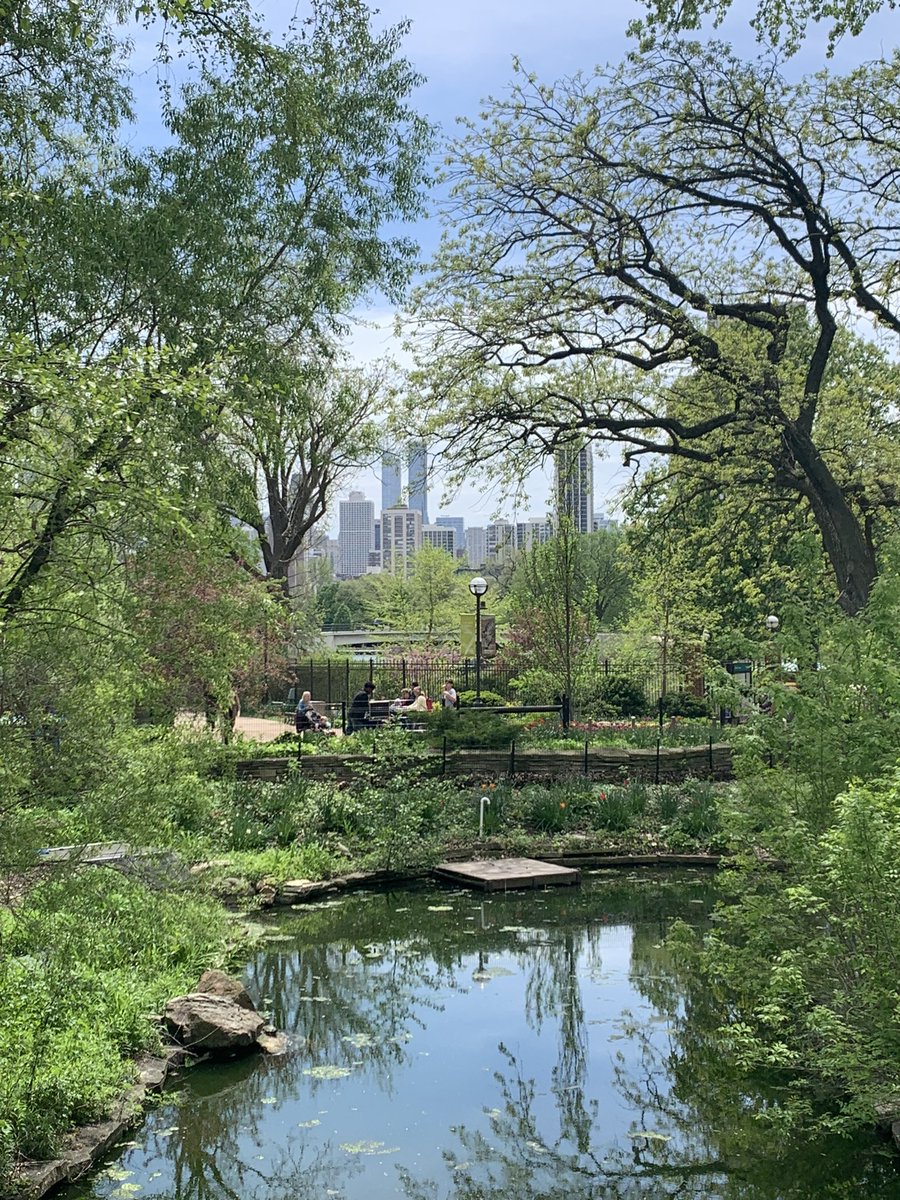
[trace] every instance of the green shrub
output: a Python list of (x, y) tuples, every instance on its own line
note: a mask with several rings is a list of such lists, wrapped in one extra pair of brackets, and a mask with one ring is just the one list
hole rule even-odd
[[(505, 706), (509, 703), (507, 699), (495, 692), (483, 689), (481, 692), (481, 701), (484, 706)], [(476, 690), (465, 690), (458, 693), (459, 704), (462, 708), (474, 706), (477, 696)]]
[(699, 697), (683, 692), (669, 692), (663, 698), (663, 713), (670, 717), (701, 718), (710, 718), (710, 706), (707, 697)]
[(522, 722), (514, 717), (505, 717), (499, 714), (448, 709), (436, 710), (428, 717), (427, 724), (429, 741), (434, 746), (441, 746), (446, 738), (447, 749), (472, 748), (496, 749), (510, 746), (510, 742), (518, 736), (522, 728)]
[(650, 710), (641, 682), (625, 675), (609, 675), (599, 679), (592, 697), (585, 700), (582, 706), (586, 715), (602, 718), (607, 717), (625, 717), (645, 715)]

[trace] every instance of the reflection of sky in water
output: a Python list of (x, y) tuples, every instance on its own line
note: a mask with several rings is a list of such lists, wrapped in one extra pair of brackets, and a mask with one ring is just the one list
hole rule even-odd
[[(288, 915), (277, 925), (278, 938), (247, 968), (248, 984), (296, 1039), (296, 1051), (284, 1059), (254, 1058), (188, 1072), (179, 1080), (180, 1098), (154, 1111), (133, 1144), (91, 1182), (68, 1191), (72, 1198), (164, 1196), (173, 1200), (281, 1200), (331, 1196), (365, 1200), (394, 1196), (482, 1196), (515, 1186), (517, 1195), (625, 1196), (779, 1196), (781, 1191), (730, 1191), (708, 1131), (692, 1122), (690, 1110), (672, 1098), (669, 1075), (670, 1021), (683, 1008), (661, 940), (670, 915), (697, 916), (705, 882), (656, 883), (649, 877), (630, 885), (642, 902), (630, 905), (622, 885), (588, 880), (581, 889), (488, 897), (424, 887), (409, 893), (349, 897), (341, 905)], [(653, 1172), (684, 1162), (704, 1164), (695, 1180)], [(609, 1172), (602, 1193), (590, 1190)]]

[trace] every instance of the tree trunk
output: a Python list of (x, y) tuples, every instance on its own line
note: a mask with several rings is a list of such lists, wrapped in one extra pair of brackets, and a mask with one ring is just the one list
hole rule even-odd
[(857, 616), (867, 603), (878, 572), (874, 548), (867, 539), (862, 525), (809, 435), (792, 423), (785, 428), (785, 438), (796, 463), (804, 473), (798, 485), (809, 502), (839, 589), (838, 602), (848, 616)]

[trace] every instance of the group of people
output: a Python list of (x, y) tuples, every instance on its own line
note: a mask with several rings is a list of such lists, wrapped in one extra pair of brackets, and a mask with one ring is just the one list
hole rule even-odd
[[(433, 710), (435, 702), (431, 700), (417, 681), (413, 681), (408, 688), (403, 688), (398, 697), (388, 703), (388, 715), (403, 720), (408, 720), (409, 715), (416, 713), (427, 713)], [(375, 688), (375, 684), (368, 680), (352, 699), (347, 715), (347, 733), (351, 733), (358, 729), (375, 727), (379, 722), (372, 719), (370, 705)], [(458, 704), (458, 696), (451, 679), (444, 682), (440, 698), (441, 707), (456, 708)]]
[[(410, 714), (432, 712), (436, 702), (431, 700), (417, 681), (413, 681), (408, 688), (403, 688), (397, 698), (388, 703), (387, 715), (406, 721)], [(370, 706), (375, 689), (374, 683), (368, 680), (351, 700), (347, 713), (346, 730), (348, 734), (360, 729), (376, 727), (381, 722), (372, 718)], [(310, 691), (304, 691), (295, 711), (295, 728), (299, 734), (307, 731), (333, 734), (337, 732), (325, 716), (318, 712), (313, 705)], [(458, 695), (451, 680), (446, 680), (443, 685), (439, 700), (440, 707), (456, 709), (459, 703)]]

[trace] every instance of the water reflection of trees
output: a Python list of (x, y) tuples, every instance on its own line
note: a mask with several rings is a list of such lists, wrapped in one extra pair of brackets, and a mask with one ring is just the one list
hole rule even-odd
[[(489, 1131), (462, 1126), (451, 1131), (456, 1143), (445, 1148), (450, 1200), (485, 1200), (502, 1195), (558, 1200), (633, 1200), (637, 1197), (676, 1197), (694, 1200), (846, 1200), (896, 1200), (900, 1186), (895, 1158), (868, 1140), (793, 1143), (756, 1118), (773, 1102), (773, 1091), (742, 1092), (717, 1051), (714, 1031), (719, 1020), (713, 999), (692, 980), (679, 973), (663, 941), (677, 904), (657, 912), (656, 898), (644, 895), (643, 920), (633, 926), (629, 979), (635, 990), (660, 1012), (659, 1024), (649, 1026), (642, 1016), (624, 1024), (633, 1051), (616, 1056), (614, 1074), (617, 1091), (633, 1113), (630, 1135), (597, 1147), (604, 1136), (598, 1102), (585, 1099), (583, 1085), (585, 1057), (584, 1014), (573, 957), (584, 952), (584, 944), (564, 933), (551, 962), (538, 957), (528, 986), (535, 991), (534, 1020), (553, 1010), (559, 1019), (560, 1048), (553, 1088), (558, 1134), (551, 1138), (547, 1115), (538, 1116), (534, 1081), (526, 1077), (516, 1057), (505, 1047), (499, 1047), (507, 1065), (495, 1077), (501, 1093), (500, 1105), (488, 1113)], [(432, 1200), (440, 1191), (435, 1182), (423, 1182), (404, 1170), (402, 1177), (408, 1200)], [(697, 901), (697, 894), (681, 897), (688, 905)]]
[[(302, 1072), (312, 1064), (342, 1064), (377, 1075), (380, 1089), (389, 1090), (394, 1069), (408, 1054), (404, 1036), (427, 1022), (427, 1010), (441, 1007), (449, 992), (473, 987), (473, 974), (487, 982), (498, 957), (516, 964), (525, 978), (525, 1019), (532, 1030), (557, 1039), (550, 1100), (539, 1098), (524, 1065), (502, 1045), (498, 1103), (480, 1128), (461, 1127), (448, 1132), (446, 1177), (432, 1183), (401, 1174), (409, 1200), (482, 1200), (499, 1194), (555, 1200), (632, 1200), (637, 1197), (737, 1200), (819, 1200), (823, 1196), (888, 1200), (898, 1189), (890, 1167), (852, 1149), (841, 1158), (815, 1147), (786, 1147), (752, 1119), (768, 1097), (742, 1094), (724, 1071), (708, 1032), (715, 1010), (694, 981), (680, 978), (663, 942), (673, 916), (697, 919), (708, 884), (643, 878), (638, 882), (619, 877), (598, 887), (488, 899), (437, 891), (349, 897), (337, 906), (299, 912), (273, 927), (285, 939), (260, 953), (248, 969), (247, 982), (259, 1000), (271, 996), (274, 1021), (297, 1035), (297, 1047), (287, 1059), (245, 1060), (187, 1077), (190, 1102), (174, 1119), (180, 1128), (174, 1137), (148, 1134), (148, 1148), (171, 1163), (172, 1185), (166, 1200), (304, 1200), (348, 1187), (363, 1161), (297, 1127), (282, 1146), (271, 1141), (267, 1104), (309, 1096), (311, 1117), (320, 1083)], [(630, 1030), (629, 1052), (615, 1061), (615, 1087), (633, 1115), (631, 1135), (614, 1138), (604, 1127), (604, 1108), (587, 1093), (588, 1023), (582, 981), (602, 978), (601, 949), (610, 926), (631, 926), (629, 979), (637, 994), (664, 1015), (654, 1023), (639, 1013)]]

